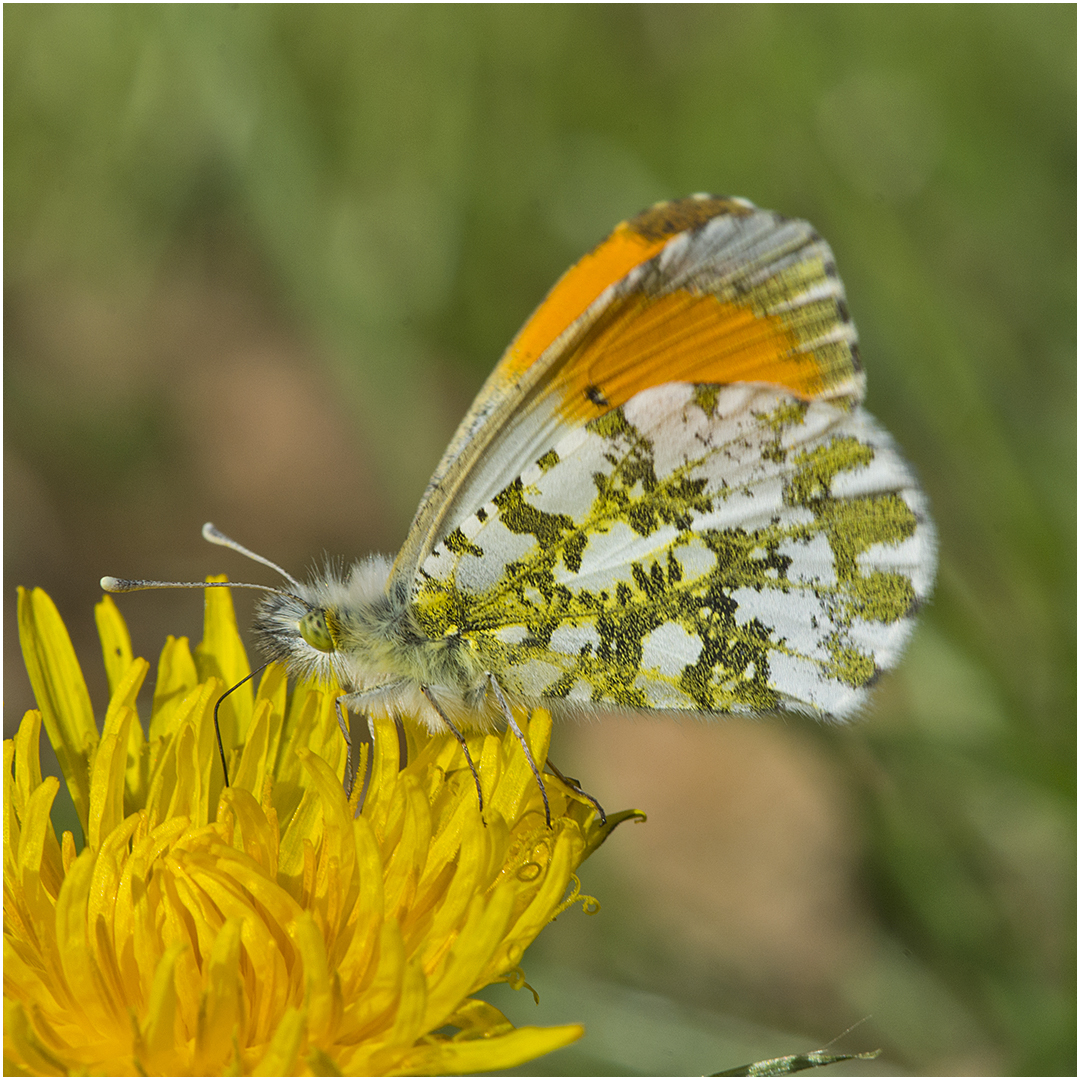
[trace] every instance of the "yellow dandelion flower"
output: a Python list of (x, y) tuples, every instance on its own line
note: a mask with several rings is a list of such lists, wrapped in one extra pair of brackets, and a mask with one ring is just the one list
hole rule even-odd
[[(512, 1067), (578, 1039), (581, 1026), (514, 1028), (496, 1008), (469, 995), (493, 981), (518, 979), (522, 952), (545, 925), (580, 897), (573, 871), (629, 811), (600, 824), (593, 807), (555, 777), (546, 777), (553, 825), (547, 829), (539, 789), (513, 736), (477, 735), (469, 743), (481, 775), (485, 808), (481, 819), (474, 784), (454, 737), (408, 736), (408, 764), (401, 769), (395, 725), (378, 722), (362, 813), (342, 789), (346, 752), (334, 716), (334, 692), (303, 683), (288, 690), (282, 669), (269, 666), (256, 691), (247, 682), (221, 704), (220, 717), (232, 785), (224, 786), (214, 730), (214, 702), (249, 671), (227, 589), (207, 589), (204, 640), (192, 653), (186, 639), (169, 638), (159, 661), (149, 726), (144, 734), (134, 704), (150, 665), (133, 655), (126, 625), (108, 596), (95, 609), (111, 694), (100, 734), (68, 633), (47, 594), (20, 590), (19, 623), (24, 655), (40, 709), (27, 713), (15, 738), (4, 742), (4, 1028), (6, 1073), (399, 1074), (461, 1073)], [(60, 780), (41, 775), (37, 749), (42, 721), (53, 743), (87, 841), (79, 853), (70, 831), (58, 842), (49, 817)], [(536, 761), (545, 761), (551, 716), (541, 710), (520, 719)]]

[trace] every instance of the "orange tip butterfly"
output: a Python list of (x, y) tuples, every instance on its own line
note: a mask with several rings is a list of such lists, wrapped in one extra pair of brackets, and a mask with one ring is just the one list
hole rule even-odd
[[(525, 324), (485, 383), (434, 473), (396, 560), (375, 556), (301, 582), (207, 526), (203, 535), (282, 572), (286, 587), (268, 590), (255, 615), (255, 637), (262, 652), (297, 677), (314, 675), (341, 688), (338, 717), (347, 734), (343, 711), (415, 716), (433, 732), (452, 730), (469, 756), (463, 731), (506, 723), (521, 737), (514, 710), (535, 706), (752, 714), (788, 709), (840, 721), (858, 712), (880, 672), (896, 665), (935, 575), (936, 543), (926, 497), (889, 435), (862, 407), (865, 381), (843, 287), (829, 246), (807, 223), (759, 209), (743, 199), (697, 195), (657, 205), (621, 225), (563, 276)], [(113, 592), (166, 584), (105, 579), (102, 587)], [(520, 739), (543, 792), (540, 771)]]

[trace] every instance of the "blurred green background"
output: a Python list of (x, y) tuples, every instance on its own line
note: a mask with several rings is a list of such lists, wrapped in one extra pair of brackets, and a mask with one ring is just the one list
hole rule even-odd
[[(1076, 7), (401, 7), (225, 6), (5, 7), (5, 733), (32, 702), (13, 631), (15, 584), (45, 586), (65, 615), (101, 711), (105, 688), (91, 616), (101, 574), (189, 579), (252, 568), (198, 538), (206, 519), (297, 572), (321, 555), (396, 549), (438, 455), (503, 346), (561, 272), (620, 220), (657, 200), (709, 189), (812, 220), (834, 247), (861, 336), (872, 410), (894, 434), (926, 482), (941, 533), (940, 584), (901, 670), (884, 680), (863, 723), (834, 731), (794, 718), (712, 724), (618, 718), (560, 728), (554, 757), (612, 809), (640, 805), (651, 821), (619, 831), (582, 872), (603, 911), (562, 915), (524, 959), (542, 1003), (499, 986), (489, 993), (516, 1023), (586, 1022), (584, 1041), (521, 1071), (705, 1074), (760, 1057), (820, 1047), (869, 1015), (839, 1046), (886, 1052), (848, 1072), (1075, 1074), (1075, 407)], [(200, 635), (199, 595), (163, 592), (122, 598), (137, 652), (154, 658), (168, 632)]]

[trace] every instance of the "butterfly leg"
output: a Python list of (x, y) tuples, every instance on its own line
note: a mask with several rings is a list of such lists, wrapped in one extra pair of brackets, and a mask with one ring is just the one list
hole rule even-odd
[(429, 687), (423, 685), (421, 689), (423, 694), (455, 737), (459, 743), (471, 772), (475, 783), (480, 811), (482, 816), (484, 805), (479, 775), (469, 751), (466, 740), (463, 735), (453, 723), (432, 693)]
[(355, 773), (352, 760), (353, 747), (348, 724), (343, 707), (343, 702), (347, 700), (349, 695), (343, 695), (335, 698), (335, 708), (338, 724), (344, 738), (347, 750), (344, 784), (345, 795), (347, 800), (351, 798), (355, 780)]
[(601, 826), (606, 825), (607, 819), (605, 810), (596, 798), (581, 788), (575, 779), (566, 776), (554, 765), (549, 756), (546, 760), (546, 768), (578, 795), (590, 802), (596, 809), (599, 815)]
[(526, 759), (533, 773), (543, 799), (546, 822), (550, 830), (552, 824), (548, 796), (542, 778), (523, 733), (514, 718), (509, 704), (493, 673), (489, 671), (484, 673), (494, 693), (508, 725), (522, 747)]
[(230, 785), (228, 771), (219, 720), (219, 709), (224, 700), (237, 689), (259, 674), (268, 665), (269, 661), (262, 664), (223, 693), (217, 700), (214, 707), (213, 717), (218, 749), (224, 777), (224, 784), (227, 789)]

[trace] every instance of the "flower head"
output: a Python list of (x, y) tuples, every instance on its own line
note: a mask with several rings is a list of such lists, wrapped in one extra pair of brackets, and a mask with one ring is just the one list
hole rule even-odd
[[(514, 1028), (497, 1009), (469, 995), (493, 981), (514, 979), (523, 951), (546, 924), (579, 897), (573, 871), (627, 813), (600, 825), (593, 807), (555, 777), (545, 777), (554, 821), (547, 829), (539, 790), (514, 736), (477, 735), (468, 740), (481, 777), (486, 808), (481, 817), (474, 783), (455, 738), (423, 735), (406, 724), (409, 763), (401, 769), (395, 724), (377, 720), (363, 809), (357, 813), (362, 784), (347, 801), (342, 784), (347, 755), (334, 714), (334, 691), (303, 683), (289, 689), (280, 667), (268, 667), (256, 691), (245, 683), (218, 710), (231, 783), (224, 786), (214, 728), (214, 705), (223, 692), (250, 672), (226, 589), (206, 591), (205, 639), (192, 653), (186, 639), (169, 638), (159, 660), (150, 722), (144, 734), (135, 701), (150, 665), (133, 656), (127, 628), (108, 596), (95, 609), (111, 694), (100, 734), (69, 637), (50, 599), (40, 590), (19, 593), (19, 634), (40, 710), (27, 713), (15, 738), (4, 742), (4, 1020), (6, 1072), (422, 1074), (503, 1069), (531, 1059), (579, 1038), (581, 1026)], [(42, 721), (53, 743), (87, 841), (79, 853), (70, 831), (58, 842), (49, 817), (59, 779), (41, 776), (37, 747)], [(520, 719), (536, 761), (545, 761), (551, 716), (541, 710)]]

